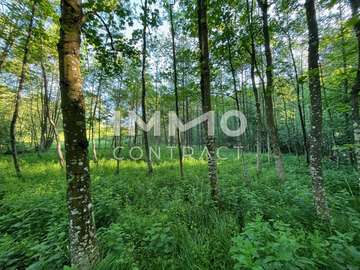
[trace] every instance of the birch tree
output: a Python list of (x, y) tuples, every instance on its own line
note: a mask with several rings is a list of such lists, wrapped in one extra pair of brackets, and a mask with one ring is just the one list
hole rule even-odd
[(315, 208), (318, 216), (324, 220), (328, 220), (330, 217), (329, 209), (327, 204), (322, 169), (322, 106), (321, 89), (319, 67), (319, 45), (318, 28), (316, 15), (315, 0), (307, 0), (305, 4), (307, 22), (309, 39), (308, 58), (309, 88), (310, 92), (311, 120), (310, 143), (310, 171), (312, 179), (312, 184)]
[(63, 125), (65, 141), (66, 175), (68, 184), (67, 191), (67, 197), (69, 216), (69, 225), (70, 257), (72, 266), (77, 269), (90, 269), (91, 265), (95, 262), (98, 256), (95, 237), (95, 225), (92, 206), (88, 152), (88, 143), (86, 135), (85, 105), (82, 87), (82, 81), (80, 67), (81, 28), (83, 16), (81, 2), (81, 0), (61, 0), (61, 7), (60, 32), (60, 39), (58, 45), (61, 99), (61, 103), (63, 118)]

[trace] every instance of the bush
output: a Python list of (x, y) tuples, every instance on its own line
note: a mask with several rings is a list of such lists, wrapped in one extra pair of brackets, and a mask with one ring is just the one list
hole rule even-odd
[(259, 216), (255, 221), (247, 224), (243, 233), (233, 238), (233, 245), (230, 250), (231, 256), (236, 261), (234, 269), (248, 269), (257, 270), (264, 269), (268, 270), (275, 269), (302, 269), (313, 264), (311, 261), (301, 255), (301, 250), (304, 248), (301, 242), (304, 238), (304, 233), (301, 231), (293, 231), (287, 224), (280, 222), (271, 223), (262, 221)]

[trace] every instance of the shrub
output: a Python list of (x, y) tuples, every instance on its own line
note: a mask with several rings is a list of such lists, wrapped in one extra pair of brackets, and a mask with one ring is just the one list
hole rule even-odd
[(293, 231), (287, 224), (280, 222), (276, 222), (272, 224), (263, 221), (258, 217), (255, 221), (247, 224), (243, 233), (233, 238), (233, 245), (230, 250), (231, 256), (236, 261), (234, 269), (248, 269), (257, 270), (264, 269), (268, 270), (275, 269), (303, 269), (304, 267), (312, 265), (311, 261), (301, 255), (301, 249), (303, 249), (301, 242), (304, 237), (304, 233), (301, 231)]

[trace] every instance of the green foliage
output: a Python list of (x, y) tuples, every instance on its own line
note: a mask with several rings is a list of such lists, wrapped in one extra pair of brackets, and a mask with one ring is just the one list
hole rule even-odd
[(233, 239), (234, 244), (230, 251), (232, 257), (236, 262), (234, 269), (251, 269), (255, 270), (264, 269), (305, 269), (313, 263), (305, 257), (300, 255), (300, 251), (303, 247), (300, 243), (305, 234), (300, 231), (294, 232), (288, 225), (282, 222), (274, 222), (274, 224), (270, 224), (269, 222), (264, 222), (258, 217), (255, 221), (248, 224), (246, 226), (243, 233)]
[(234, 269), (321, 269), (324, 267), (327, 269), (356, 269), (359, 264), (360, 256), (360, 251), (354, 244), (354, 233), (342, 233), (335, 231), (335, 234), (328, 236), (317, 231), (307, 233), (302, 230), (294, 230), (287, 224), (280, 221), (265, 222), (259, 217), (253, 222), (247, 224), (243, 233), (233, 238), (233, 245), (230, 251), (232, 257), (236, 263)]
[(32, 209), (25, 209), (22, 201), (19, 205), (1, 205), (0, 231), (4, 233), (0, 239), (0, 265), (4, 265), (6, 269), (16, 269), (25, 266), (32, 270), (54, 268), (59, 269), (68, 262), (67, 257), (67, 227), (66, 214), (59, 206), (65, 203), (46, 197), (31, 202)]
[[(359, 263), (359, 235), (354, 232), (360, 231), (359, 202), (359, 192), (356, 175), (346, 165), (337, 169), (325, 162), (325, 176), (333, 220), (329, 228), (319, 225), (314, 215), (308, 170), (305, 164), (290, 156), (286, 157), (289, 179), (283, 186), (279, 185), (272, 167), (263, 155), (263, 173), (258, 177), (255, 170), (255, 155), (246, 154), (245, 159), (246, 175), (243, 170), (242, 160), (219, 161), (221, 192), (225, 210), (213, 209), (209, 195), (205, 161), (190, 159), (185, 161), (185, 177), (181, 180), (177, 175), (177, 160), (164, 160), (155, 166), (155, 176), (145, 179), (146, 163), (125, 160), (121, 162), (120, 176), (115, 175), (115, 161), (101, 159), (97, 165), (91, 164), (93, 198), (97, 231), (97, 237), (101, 259), (94, 268), (101, 269), (279, 269), (355, 269)], [(44, 154), (39, 157), (32, 154), (23, 155), (24, 180), (19, 182), (12, 170), (10, 157), (0, 157), (0, 177), (4, 180), (0, 185), (0, 269), (63, 269), (69, 262), (67, 231), (67, 213), (65, 195), (66, 187), (64, 172), (60, 170), (53, 154)], [(227, 157), (237, 157), (233, 150), (223, 151)], [(110, 152), (102, 152), (101, 156), (108, 157)]]

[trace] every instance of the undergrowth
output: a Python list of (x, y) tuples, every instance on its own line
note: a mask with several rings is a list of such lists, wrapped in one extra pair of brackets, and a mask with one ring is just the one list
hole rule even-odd
[[(287, 181), (281, 185), (276, 177), (272, 164), (268, 164), (264, 155), (262, 173), (257, 175), (255, 169), (255, 155), (246, 153), (243, 162), (234, 158), (219, 162), (219, 179), (224, 209), (220, 211), (212, 206), (207, 179), (207, 166), (205, 160), (189, 159), (185, 161), (185, 178), (178, 177), (177, 159), (156, 162), (154, 176), (147, 177), (145, 163), (125, 160), (121, 162), (119, 175), (115, 174), (116, 162), (104, 154), (97, 164), (91, 164), (92, 186), (98, 244), (101, 258), (94, 269), (283, 269), (360, 269), (360, 243), (359, 186), (358, 177), (352, 167), (342, 166), (338, 168), (330, 162), (325, 162), (325, 179), (332, 217), (331, 224), (320, 224), (314, 215), (310, 180), (306, 163), (293, 156), (286, 156)], [(4, 155), (0, 159), (0, 269), (70, 269), (67, 236), (66, 184), (64, 173), (59, 167), (54, 153), (40, 155), (28, 154), (22, 156), (23, 179), (17, 179), (14, 174), (10, 157)], [(227, 157), (234, 157), (233, 151), (228, 150)]]

